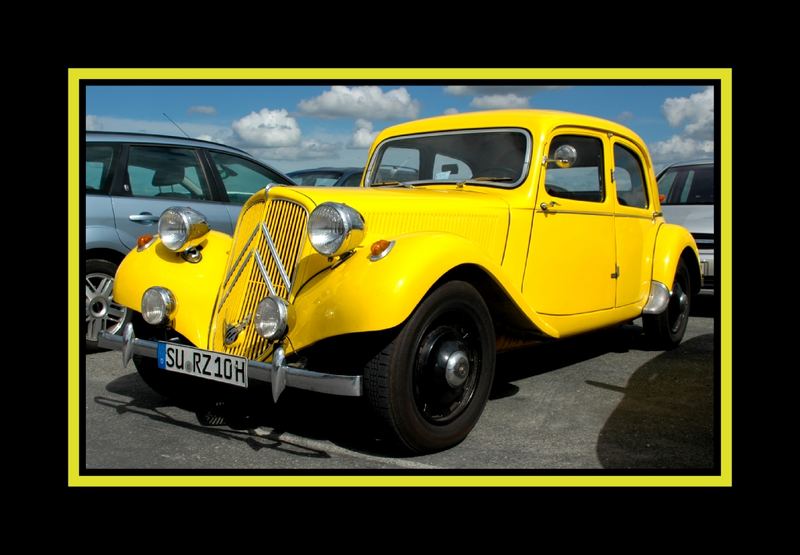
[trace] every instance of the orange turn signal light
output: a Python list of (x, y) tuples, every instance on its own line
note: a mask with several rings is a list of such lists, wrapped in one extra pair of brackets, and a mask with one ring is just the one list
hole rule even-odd
[(370, 249), (372, 256), (377, 256), (384, 252), (390, 245), (390, 242), (386, 240), (378, 240), (372, 244)]
[(666, 199), (666, 195), (664, 194), (660, 194), (659, 196), (659, 200), (662, 204)]
[(147, 244), (151, 242), (153, 238), (153, 234), (144, 234), (140, 236), (139, 236), (137, 240), (137, 247), (140, 249), (144, 248)]

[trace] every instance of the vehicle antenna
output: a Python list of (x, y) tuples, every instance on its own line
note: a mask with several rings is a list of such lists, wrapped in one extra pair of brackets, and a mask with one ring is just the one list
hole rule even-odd
[(193, 137), (191, 137), (173, 120), (167, 114), (162, 112), (162, 116), (163, 115), (181, 131), (187, 138), (191, 139)]

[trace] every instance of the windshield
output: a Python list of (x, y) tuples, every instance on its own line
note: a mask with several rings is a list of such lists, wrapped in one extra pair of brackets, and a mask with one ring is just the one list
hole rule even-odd
[(658, 179), (658, 187), (662, 205), (714, 204), (714, 165), (698, 165), (696, 166), (680, 166), (667, 169)]
[(515, 187), (527, 177), (531, 150), (531, 142), (529, 133), (519, 129), (489, 129), (423, 134), (395, 138), (384, 141), (377, 149), (370, 163), (366, 186), (397, 185), (419, 185), (468, 181), (492, 186)]

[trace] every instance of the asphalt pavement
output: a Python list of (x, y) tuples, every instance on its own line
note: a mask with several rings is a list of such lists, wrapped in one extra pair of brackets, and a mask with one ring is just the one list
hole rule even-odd
[(715, 395), (713, 297), (701, 297), (694, 308), (683, 343), (676, 349), (668, 352), (649, 350), (641, 335), (641, 322), (549, 344), (498, 355), (497, 372), (490, 400), (478, 424), (464, 442), (444, 452), (421, 456), (406, 456), (381, 439), (364, 400), (286, 390), (276, 406), (272, 407), (268, 389), (262, 398), (252, 399), (248, 418), (237, 418), (222, 426), (202, 426), (192, 406), (178, 404), (152, 391), (139, 377), (132, 364), (123, 369), (120, 352), (99, 352), (85, 356), (85, 466), (87, 470), (218, 470), (295, 471), (480, 469), (530, 471), (560, 469), (628, 469), (692, 471), (713, 468), (718, 442), (714, 435)]

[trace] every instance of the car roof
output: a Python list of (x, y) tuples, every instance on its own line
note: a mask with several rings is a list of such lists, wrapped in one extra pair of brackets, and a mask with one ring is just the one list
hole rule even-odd
[(325, 171), (335, 171), (345, 173), (354, 173), (363, 171), (365, 169), (362, 167), (319, 167), (317, 168), (294, 170), (288, 173), (287, 171), (287, 175), (303, 173), (307, 173)]
[(532, 130), (545, 131), (565, 126), (570, 127), (574, 126), (598, 129), (625, 137), (644, 146), (644, 141), (631, 129), (613, 121), (588, 115), (561, 111), (533, 109), (518, 109), (514, 110), (492, 110), (458, 113), (450, 115), (443, 115), (401, 123), (384, 129), (376, 137), (374, 145), (378, 144), (386, 138), (421, 133), (503, 127), (526, 127)]
[(117, 142), (159, 144), (166, 144), (180, 146), (207, 148), (213, 148), (239, 154), (243, 154), (250, 158), (255, 159), (252, 155), (243, 150), (216, 142), (184, 137), (165, 135), (127, 132), (87, 131), (85, 136), (87, 142)]
[(696, 159), (694, 160), (677, 162), (669, 165), (665, 169), (680, 167), (702, 165), (714, 165), (714, 159)]

